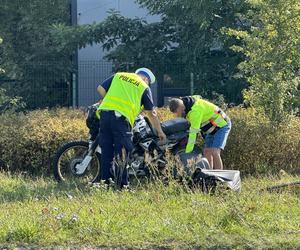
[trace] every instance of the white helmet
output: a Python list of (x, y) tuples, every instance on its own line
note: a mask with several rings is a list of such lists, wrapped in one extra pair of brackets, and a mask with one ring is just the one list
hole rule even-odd
[(155, 76), (150, 69), (146, 68), (140, 68), (135, 71), (136, 74), (140, 74), (145, 76), (149, 79), (149, 83), (151, 84), (155, 83), (156, 79)]

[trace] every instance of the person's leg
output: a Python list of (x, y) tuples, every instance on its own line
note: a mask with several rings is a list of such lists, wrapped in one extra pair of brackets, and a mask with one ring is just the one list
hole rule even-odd
[(212, 149), (213, 139), (214, 139), (212, 135), (209, 134), (205, 136), (204, 151), (203, 153), (205, 158), (207, 159), (210, 165), (210, 166), (212, 170), (214, 166), (213, 157), (213, 153), (211, 147)]
[(114, 154), (113, 140), (113, 136), (111, 128), (111, 113), (109, 112), (103, 112), (101, 113), (100, 122), (100, 133), (99, 146), (100, 144), (102, 154), (101, 155), (101, 180), (104, 180), (108, 185), (108, 179), (111, 177), (110, 172), (112, 165)]
[[(113, 128), (114, 148), (114, 153), (115, 157), (120, 157), (122, 160), (122, 150), (125, 149), (127, 158), (133, 149), (132, 138), (132, 134), (131, 127), (127, 120), (123, 117), (115, 117), (115, 121), (113, 124)], [(123, 172), (122, 179), (122, 185), (128, 185), (128, 172), (126, 167)]]
[(204, 156), (208, 161), (210, 165), (211, 169), (213, 169), (214, 164), (213, 160), (213, 156), (211, 148), (204, 148), (204, 153), (203, 151)]
[(221, 157), (221, 149), (215, 148), (211, 148), (212, 155), (213, 161), (213, 169), (218, 169), (222, 170), (223, 168), (223, 163)]
[(213, 141), (211, 145), (210, 144), (210, 148), (213, 160), (213, 169), (223, 169), (223, 163), (221, 157), (221, 150), (224, 150), (225, 147), (227, 142), (228, 136), (230, 132), (231, 128), (231, 125), (230, 120), (228, 124), (228, 125), (219, 129), (212, 137), (213, 137)]

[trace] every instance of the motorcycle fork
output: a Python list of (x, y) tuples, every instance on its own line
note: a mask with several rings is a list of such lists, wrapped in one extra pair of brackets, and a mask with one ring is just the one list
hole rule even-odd
[(101, 149), (99, 145), (99, 135), (98, 135), (95, 140), (89, 143), (89, 147), (88, 151), (86, 155), (82, 161), (81, 163), (76, 166), (76, 174), (78, 174), (80, 175), (84, 173), (89, 166), (95, 152), (97, 152), (101, 154)]

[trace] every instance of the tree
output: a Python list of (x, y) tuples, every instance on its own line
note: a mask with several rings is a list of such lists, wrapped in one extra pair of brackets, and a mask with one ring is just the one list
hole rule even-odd
[(6, 71), (2, 76), (2, 87), (7, 89), (7, 93), (12, 96), (17, 95), (21, 95), (27, 104), (28, 108), (47, 106), (53, 106), (59, 104), (64, 104), (63, 100), (67, 99), (65, 94), (57, 97), (56, 92), (66, 91), (68, 87), (67, 81), (71, 67), (71, 54), (61, 52), (57, 53), (56, 47), (53, 43), (51, 35), (52, 25), (60, 23), (67, 25), (70, 23), (69, 0), (47, 0), (43, 1), (37, 0), (19, 1), (2, 0), (0, 7), (0, 35), (3, 40), (0, 51), (0, 65)]
[[(223, 27), (236, 27), (240, 15), (246, 10), (243, 1), (190, 1), (186, 0), (182, 1), (177, 0), (173, 1), (163, 0), (159, 1), (149, 0), (138, 0), (137, 2), (148, 9), (151, 14), (160, 15), (162, 19), (161, 24), (165, 27), (171, 27), (168, 32), (163, 33), (167, 38), (171, 46), (166, 46), (164, 53), (151, 53), (161, 60), (161, 66), (163, 73), (167, 73), (171, 75), (175, 84), (189, 84), (190, 80), (190, 73), (194, 73), (195, 88), (197, 92), (207, 97), (212, 97), (213, 93), (217, 92), (226, 96), (227, 101), (236, 102), (241, 102), (241, 90), (246, 87), (243, 81), (234, 78), (236, 71), (236, 65), (241, 61), (241, 57), (230, 51), (229, 46), (235, 41), (227, 38), (219, 31)], [(157, 40), (155, 35), (151, 39)], [(126, 52), (126, 46), (123, 46)], [(155, 34), (162, 34), (157, 32)]]
[(110, 51), (107, 58), (121, 68), (129, 65), (133, 68), (142, 65), (147, 65), (152, 68), (159, 74), (167, 74), (172, 77), (173, 87), (187, 85), (190, 81), (190, 74), (194, 72), (195, 86), (198, 92), (211, 96), (213, 92), (223, 93), (230, 101), (241, 102), (241, 90), (246, 87), (244, 82), (234, 78), (236, 66), (242, 59), (241, 55), (237, 55), (228, 48), (236, 40), (223, 35), (221, 31), (222, 26), (235, 27), (239, 22), (239, 15), (246, 10), (242, 0), (217, 1), (161, 0), (136, 0), (140, 5), (148, 9), (151, 14), (161, 15), (161, 21), (154, 23), (148, 23), (140, 19), (128, 19), (113, 11), (103, 23), (79, 26), (74, 28), (61, 25), (56, 26), (53, 32), (57, 44), (62, 44), (61, 48), (75, 48), (98, 42), (103, 43), (103, 48)]
[(278, 125), (286, 120), (290, 114), (292, 114), (297, 106), (299, 107), (300, 40), (299, 34), (300, 30), (300, 2), (296, 0), (249, 0), (251, 7), (247, 14), (248, 19), (251, 23), (251, 28), (248, 32), (242, 29), (229, 29), (228, 34), (240, 39), (244, 42), (241, 46), (232, 46), (233, 50), (237, 52), (242, 52), (246, 57), (245, 61), (239, 65), (240, 70), (246, 78), (250, 85), (250, 89), (244, 92), (244, 96), (253, 106), (262, 110), (270, 119), (274, 125)]

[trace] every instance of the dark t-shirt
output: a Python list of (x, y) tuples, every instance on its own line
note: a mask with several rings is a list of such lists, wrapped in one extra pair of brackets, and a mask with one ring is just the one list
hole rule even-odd
[[(154, 109), (154, 105), (153, 100), (152, 93), (149, 87), (144, 91), (144, 92), (142, 96), (141, 103), (141, 105), (143, 105), (145, 110), (150, 111)], [(112, 81), (114, 77), (114, 75), (104, 81), (101, 85), (105, 90), (107, 93), (111, 85)]]

